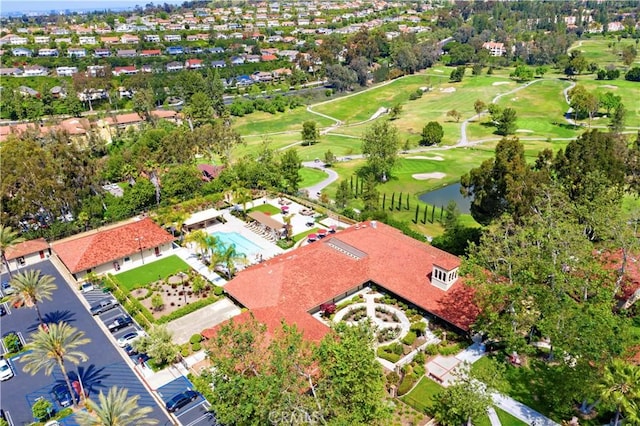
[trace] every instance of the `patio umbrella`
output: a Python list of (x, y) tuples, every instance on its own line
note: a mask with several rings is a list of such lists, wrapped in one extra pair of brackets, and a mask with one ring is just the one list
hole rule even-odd
[(319, 237), (322, 238), (326, 236), (327, 234), (327, 230), (325, 229), (319, 229), (317, 232)]
[(331, 225), (329, 231), (331, 233), (335, 233), (336, 231), (336, 227), (337, 229), (336, 225)]
[(308, 240), (311, 241), (315, 241), (318, 237), (318, 235), (314, 233), (308, 235)]
[(284, 212), (288, 212), (289, 210), (289, 206), (285, 205), (283, 205), (282, 207), (281, 205), (281, 210)]

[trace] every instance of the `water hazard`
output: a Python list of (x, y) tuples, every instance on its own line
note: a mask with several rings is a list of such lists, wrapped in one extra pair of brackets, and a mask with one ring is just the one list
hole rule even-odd
[(455, 184), (449, 185), (436, 190), (421, 194), (419, 198), (422, 202), (433, 205), (437, 208), (442, 207), (440, 206), (446, 207), (449, 201), (456, 201), (460, 213), (466, 214), (470, 213), (471, 198), (464, 198), (460, 192), (460, 183)]

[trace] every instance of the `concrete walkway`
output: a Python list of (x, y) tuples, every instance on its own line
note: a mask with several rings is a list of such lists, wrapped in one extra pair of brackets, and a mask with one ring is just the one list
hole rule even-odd
[(493, 407), (489, 407), (487, 411), (488, 416), (492, 426), (501, 426), (501, 422), (494, 408)]
[(559, 424), (527, 406), (509, 397), (499, 393), (495, 392), (491, 394), (494, 404), (494, 405), (522, 421), (528, 424), (532, 424), (534, 421), (536, 426), (559, 426)]
[(205, 329), (213, 327), (235, 316), (240, 314), (241, 310), (228, 299), (224, 298), (216, 302), (168, 323), (166, 328), (173, 333), (173, 342), (177, 344), (182, 344), (187, 343), (192, 335), (199, 333)]
[(221, 277), (216, 273), (210, 270), (205, 264), (200, 261), (196, 255), (184, 247), (180, 247), (174, 251), (174, 254), (178, 255), (181, 259), (185, 261), (189, 266), (212, 283), (218, 286), (224, 286), (227, 281)]
[(315, 163), (317, 162), (308, 161), (310, 162), (303, 162), (302, 165), (304, 167), (317, 169), (322, 171), (328, 175), (326, 179), (316, 184), (302, 189), (308, 191), (308, 195), (310, 199), (316, 200), (319, 198), (318, 195), (323, 190), (332, 183), (336, 181), (339, 177), (338, 173), (331, 169), (326, 167), (324, 162)]

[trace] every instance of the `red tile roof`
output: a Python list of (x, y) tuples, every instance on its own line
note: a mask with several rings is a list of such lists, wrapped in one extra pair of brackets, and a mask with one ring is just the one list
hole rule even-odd
[[(77, 273), (130, 255), (140, 251), (140, 246), (144, 250), (174, 241), (174, 237), (148, 218), (140, 220), (109, 229), (94, 231), (72, 238), (53, 243), (52, 248), (72, 274)], [(137, 240), (138, 236), (142, 240)]]
[[(622, 281), (620, 290), (616, 296), (619, 300), (627, 301), (640, 287), (640, 253), (631, 253), (627, 255), (627, 261), (625, 269), (625, 274)], [(604, 268), (617, 272), (622, 266), (622, 250), (618, 250), (614, 252), (607, 251), (600, 253), (603, 262)]]
[[(337, 234), (244, 270), (225, 286), (225, 291), (236, 300), (253, 312), (257, 320), (266, 324), (270, 330), (276, 329), (282, 320), (297, 324), (307, 339), (318, 340), (329, 330), (326, 326), (312, 317), (308, 311), (370, 281), (381, 287), (462, 329), (467, 330), (477, 317), (479, 310), (473, 303), (473, 290), (466, 287), (459, 278), (447, 292), (431, 284), (431, 274), (434, 263), (449, 270), (461, 265), (459, 259), (455, 256), (406, 236), (394, 228), (378, 223), (376, 227), (350, 228)], [(336, 249), (337, 244), (354, 255), (348, 255), (342, 250)], [(215, 330), (205, 331), (205, 335), (215, 333)]]
[(6, 256), (7, 260), (15, 259), (19, 257), (24, 256), (41, 251), (48, 251), (49, 245), (43, 237), (39, 239), (31, 240), (23, 242), (12, 247), (7, 248), (6, 252)]

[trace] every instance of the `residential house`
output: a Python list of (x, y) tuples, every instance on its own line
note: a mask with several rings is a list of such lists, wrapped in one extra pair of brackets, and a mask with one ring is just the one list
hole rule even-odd
[(131, 44), (138, 43), (139, 41), (139, 37), (136, 35), (125, 34), (120, 37), (120, 42), (124, 44)]
[(241, 65), (245, 63), (245, 59), (243, 57), (237, 56), (233, 56), (230, 61), (231, 63), (231, 65)]
[(0, 76), (19, 76), (23, 74), (23, 72), (20, 68), (14, 67), (10, 67), (6, 68), (0, 68)]
[(18, 88), (18, 92), (23, 96), (40, 98), (41, 96), (39, 92), (27, 86), (19, 86)]
[(259, 63), (261, 58), (261, 56), (259, 55), (245, 55), (245, 59), (247, 63)]
[(87, 66), (87, 70), (86, 75), (92, 77), (102, 76), (105, 72), (105, 66), (101, 65), (89, 65), (91, 66)]
[(145, 34), (144, 39), (146, 42), (159, 43), (160, 41), (160, 36), (158, 35), (146, 35)]
[(67, 94), (65, 89), (60, 86), (54, 86), (54, 87), (50, 89), (50, 93), (53, 99), (62, 99), (66, 98)]
[(94, 57), (107, 57), (111, 56), (111, 50), (107, 48), (96, 48), (94, 51)]
[[(43, 238), (30, 240), (8, 247), (5, 254), (7, 262), (12, 272), (17, 272), (21, 268), (37, 264), (38, 263), (49, 258), (52, 253), (48, 242)], [(6, 273), (6, 266), (4, 262), (0, 262), (0, 270), (2, 273)]]
[(211, 62), (211, 66), (214, 68), (225, 68), (226, 66), (226, 62), (223, 60), (216, 60)]
[(75, 279), (80, 280), (92, 271), (99, 274), (113, 273), (142, 265), (151, 262), (172, 251), (173, 236), (155, 223), (149, 217), (140, 220), (127, 223), (119, 226), (83, 233), (67, 239), (54, 242), (52, 248), (62, 262)]
[(31, 77), (44, 76), (48, 75), (48, 69), (42, 66), (38, 65), (34, 65), (30, 66), (24, 66), (23, 73), (24, 77)]
[(38, 50), (38, 56), (49, 57), (56, 57), (60, 54), (59, 53), (58, 49), (43, 48)]
[(62, 38), (57, 38), (53, 41), (58, 44), (64, 43), (69, 44), (73, 43), (71, 37), (60, 37)]
[(166, 70), (170, 72), (179, 71), (185, 68), (181, 62), (173, 61), (171, 62), (169, 62), (166, 66)]
[[(235, 318), (241, 322), (252, 316), (267, 327), (267, 334), (280, 328), (282, 323), (295, 324), (306, 340), (319, 341), (331, 330), (327, 325), (313, 317), (325, 303), (335, 303), (369, 286), (373, 286), (396, 299), (463, 333), (468, 332), (480, 312), (474, 301), (474, 289), (466, 285), (458, 273), (461, 262), (456, 256), (408, 237), (393, 227), (373, 221), (344, 230), (297, 249), (293, 252), (270, 259), (245, 269), (225, 285), (225, 293), (248, 310)], [(317, 265), (330, 265), (331, 269), (341, 273), (327, 276), (327, 270)], [(215, 337), (216, 328), (201, 332), (207, 338)]]
[(278, 68), (280, 69), (273, 70), (273, 77), (277, 79), (282, 78), (286, 76), (290, 76), (292, 73), (291, 69), (287, 68)]
[(116, 55), (118, 57), (125, 58), (129, 58), (136, 57), (138, 52), (134, 49), (121, 49), (117, 50)]
[(120, 43), (120, 39), (119, 37), (111, 36), (104, 36), (100, 38), (101, 43), (105, 43), (103, 44), (108, 45), (116, 44)]
[(180, 46), (171, 46), (166, 49), (167, 54), (172, 55), (176, 55), (183, 54), (184, 52), (184, 48)]
[(624, 29), (624, 24), (623, 26), (622, 22), (619, 22), (615, 21), (617, 22), (609, 22), (607, 25), (607, 31), (610, 32), (617, 32), (625, 30)]
[(80, 36), (79, 39), (79, 43), (83, 45), (93, 45), (97, 44), (96, 42), (96, 38), (93, 36)]
[(254, 81), (250, 76), (246, 75), (240, 75), (235, 77), (235, 85), (238, 87), (244, 87), (252, 85)]
[(491, 56), (497, 57), (502, 56), (506, 53), (506, 49), (503, 42), (486, 42), (481, 46), (485, 49), (489, 50)]
[(278, 59), (275, 55), (271, 54), (262, 54), (260, 60), (263, 62), (267, 62), (274, 61)]
[(224, 170), (225, 166), (213, 166), (209, 164), (204, 164), (202, 163), (197, 165), (198, 170), (200, 171), (202, 175), (201, 178), (203, 181), (208, 182), (218, 177), (220, 173)]
[(78, 68), (74, 66), (64, 66), (60, 67), (56, 67), (56, 74), (59, 76), (71, 76), (76, 73), (78, 72)]
[(182, 38), (180, 34), (168, 34), (164, 35), (164, 40), (168, 42), (178, 42), (182, 40)]
[(50, 36), (34, 36), (34, 43), (37, 44), (48, 44), (50, 41)]
[(124, 67), (115, 67), (112, 72), (113, 76), (127, 75), (131, 75), (136, 74), (140, 71), (134, 66), (126, 66)]
[(159, 56), (161, 55), (161, 50), (159, 49), (153, 49), (151, 50), (142, 50), (140, 54), (140, 56), (144, 57)]
[(149, 73), (154, 72), (154, 69), (152, 65), (148, 64), (143, 64), (141, 68), (141, 72), (145, 73)]
[(213, 54), (223, 54), (225, 50), (221, 47), (211, 47), (213, 48), (209, 48), (208, 51)]
[(13, 56), (22, 57), (30, 57), (33, 55), (33, 51), (30, 49), (22, 47), (20, 47), (12, 49), (12, 54)]
[(82, 58), (86, 57), (86, 49), (82, 48), (68, 48), (67, 53), (68, 57), (71, 57)]
[(261, 71), (255, 71), (251, 76), (255, 82), (270, 82), (273, 80), (273, 76), (271, 72)]
[(28, 44), (28, 38), (26, 37), (14, 35), (10, 35), (9, 38), (9, 44), (12, 45), (24, 45)]
[(188, 59), (185, 63), (185, 68), (190, 69), (199, 69), (203, 67), (203, 60), (199, 59)]

